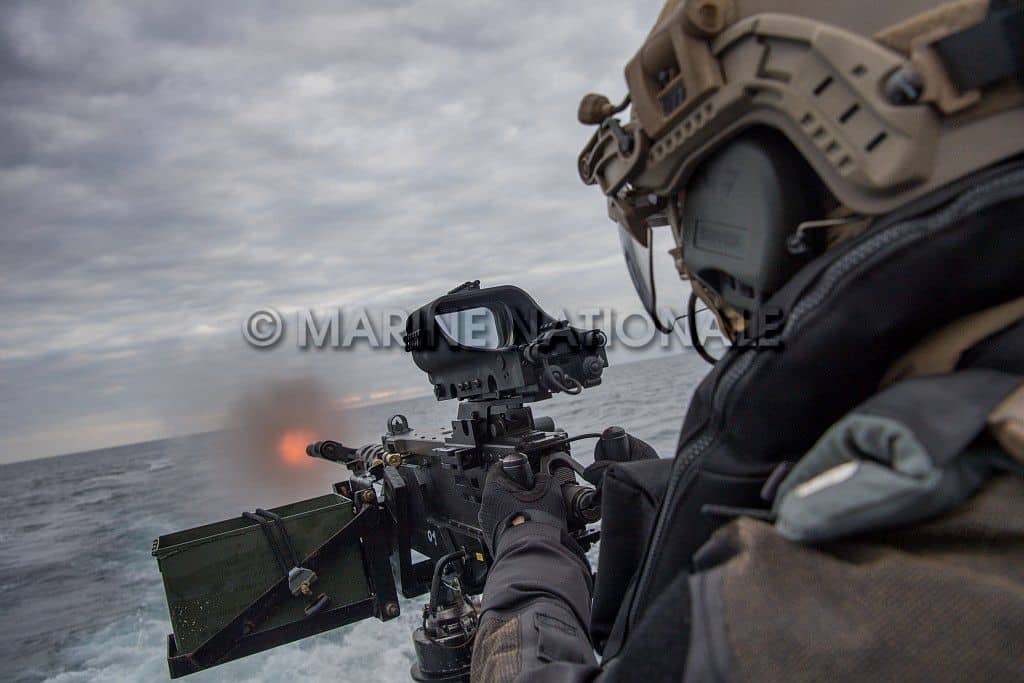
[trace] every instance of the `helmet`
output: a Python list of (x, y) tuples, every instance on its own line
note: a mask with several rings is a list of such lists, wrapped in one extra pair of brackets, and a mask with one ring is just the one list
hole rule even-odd
[[(836, 244), (867, 229), (873, 219), (992, 164), (1024, 152), (1024, 3), (1020, 0), (961, 0), (944, 4), (923, 0), (867, 4), (852, 0), (669, 0), (640, 50), (625, 67), (628, 96), (616, 107), (604, 95), (586, 95), (580, 105), (580, 122), (599, 126), (579, 156), (578, 169), (583, 182), (600, 186), (607, 198), (610, 217), (619, 224), (628, 264), (639, 294), (660, 329), (651, 270), (651, 230), (658, 225), (671, 225), (675, 268), (696, 295), (713, 308), (730, 338), (743, 331), (765, 301), (809, 261)], [(624, 123), (614, 116), (629, 107), (629, 120)]]

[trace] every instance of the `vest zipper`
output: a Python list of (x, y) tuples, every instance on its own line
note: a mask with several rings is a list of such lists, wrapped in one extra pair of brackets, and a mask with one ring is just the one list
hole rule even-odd
[[(817, 310), (839, 284), (853, 271), (881, 253), (897, 249), (949, 226), (963, 216), (1004, 200), (1024, 194), (1024, 170), (1016, 169), (965, 192), (945, 207), (931, 214), (902, 221), (865, 235), (863, 241), (826, 268), (819, 280), (792, 309), (780, 336), (783, 344), (798, 333), (801, 322)], [(722, 431), (720, 412), (732, 389), (757, 361), (765, 362), (762, 356), (752, 351), (740, 356), (725, 372), (713, 390), (712, 407), (713, 421), (708, 423), (702, 434), (690, 442), (676, 458), (641, 570), (629, 609), (627, 627), (633, 627), (637, 617), (636, 610), (648, 586), (665, 531), (667, 511), (673, 508), (677, 495), (686, 489), (696, 473), (693, 463), (715, 445)]]

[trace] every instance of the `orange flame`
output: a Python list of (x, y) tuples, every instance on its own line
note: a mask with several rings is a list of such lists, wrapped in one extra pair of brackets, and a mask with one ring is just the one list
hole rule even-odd
[(308, 466), (312, 460), (306, 455), (306, 446), (316, 440), (315, 435), (308, 430), (300, 428), (286, 430), (279, 439), (277, 445), (278, 454), (285, 463), (291, 466)]

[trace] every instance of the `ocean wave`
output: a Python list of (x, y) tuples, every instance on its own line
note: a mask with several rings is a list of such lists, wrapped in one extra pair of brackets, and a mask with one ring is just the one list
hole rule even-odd
[[(385, 623), (372, 619), (229, 663), (189, 677), (191, 683), (216, 683), (244, 680), (256, 683), (298, 680), (315, 683), (334, 683), (339, 680), (370, 680), (384, 683), (409, 681), (409, 669), (415, 656), (410, 635), (418, 620), (409, 605), (405, 605), (405, 613), (397, 619)], [(69, 649), (65, 655), (73, 662), (63, 671), (45, 678), (48, 683), (83, 683), (97, 681), (153, 682), (168, 679), (164, 646), (169, 628), (166, 619), (128, 617), (104, 628), (88, 640)]]
[[(153, 537), (254, 508), (253, 493), (210, 473), (219, 440), (203, 436), (102, 451), (21, 466), (18, 480), (0, 481), (0, 493), (7, 492), (3, 514), (8, 535), (0, 534), (7, 560), (0, 565), (0, 629), (11, 637), (0, 643), (0, 654), (18, 682), (167, 681), (165, 642), (170, 629), (159, 571), (149, 551)], [(401, 600), (402, 616), (386, 623), (372, 619), (189, 676), (190, 683), (231, 681), (336, 680), (407, 681), (414, 656), (411, 635), (420, 618), (424, 598)], [(550, 416), (570, 434), (593, 432), (616, 423), (651, 443), (664, 458), (672, 455), (688, 397), (702, 369), (689, 367), (690, 360), (675, 357), (609, 368), (603, 385), (575, 397), (561, 397), (532, 406), (537, 416)], [(389, 405), (368, 406), (353, 412), (352, 436), (375, 442), (391, 413), (405, 413), (414, 427), (426, 429), (451, 423), (457, 404), (418, 397)], [(590, 462), (593, 440), (575, 444), (574, 453), (583, 462)], [(39, 610), (39, 593), (60, 609)], [(589, 552), (595, 567), (600, 545)], [(31, 577), (31, 586), (21, 586), (18, 577)], [(332, 480), (324, 479), (323, 490), (328, 491)]]

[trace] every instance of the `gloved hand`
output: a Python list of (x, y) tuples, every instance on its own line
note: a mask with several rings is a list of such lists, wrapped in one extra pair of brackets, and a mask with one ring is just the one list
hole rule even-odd
[(611, 464), (658, 458), (656, 451), (647, 443), (627, 433), (620, 427), (613, 426), (606, 428), (595, 446), (594, 455), (595, 462), (584, 470), (583, 477), (600, 491), (605, 471)]
[(542, 473), (536, 474), (533, 488), (525, 489), (505, 474), (500, 463), (495, 463), (488, 472), (484, 487), (481, 506), (478, 515), (485, 542), (492, 557), (495, 556), (498, 539), (518, 515), (522, 515), (526, 521), (540, 522), (568, 530), (567, 518), (560, 485), (547, 474)]

